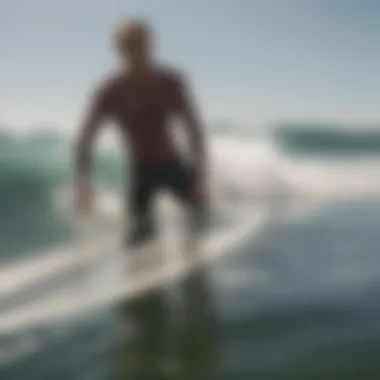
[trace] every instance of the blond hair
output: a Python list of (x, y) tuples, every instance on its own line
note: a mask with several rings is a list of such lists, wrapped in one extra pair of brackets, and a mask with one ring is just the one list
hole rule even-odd
[(128, 20), (123, 20), (116, 25), (114, 32), (114, 37), (115, 43), (119, 46), (127, 42), (132, 39), (144, 37), (148, 36), (151, 32), (149, 24), (146, 21), (138, 19), (126, 19)]

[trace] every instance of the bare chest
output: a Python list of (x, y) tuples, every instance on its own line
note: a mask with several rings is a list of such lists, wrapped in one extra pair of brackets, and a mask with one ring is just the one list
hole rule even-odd
[(120, 89), (115, 100), (115, 115), (125, 123), (134, 124), (141, 124), (150, 122), (160, 123), (167, 117), (168, 117), (173, 109), (174, 99), (174, 94), (170, 87), (163, 82), (159, 81), (155, 81), (151, 83), (133, 84), (127, 83), (119, 88)]

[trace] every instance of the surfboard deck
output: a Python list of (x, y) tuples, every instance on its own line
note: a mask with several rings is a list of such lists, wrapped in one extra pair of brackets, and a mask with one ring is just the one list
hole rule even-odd
[[(188, 260), (170, 251), (171, 259), (163, 260), (161, 265), (155, 265), (141, 272), (136, 276), (117, 275), (115, 269), (123, 272), (128, 265), (133, 265), (133, 259), (120, 249), (111, 254), (91, 255), (81, 263), (83, 272), (79, 270), (78, 275), (83, 277), (74, 284), (60, 284), (47, 295), (40, 293), (33, 295), (29, 294), (28, 299), (17, 303), (7, 308), (0, 313), (0, 334), (9, 333), (45, 324), (52, 324), (90, 314), (97, 311), (140, 296), (154, 288), (166, 285), (172, 281), (179, 280), (201, 266), (210, 264), (224, 256), (237, 252), (236, 247), (248, 239), (253, 239), (260, 232), (269, 216), (268, 210), (263, 207), (252, 208), (252, 213), (243, 215), (238, 212), (234, 215), (227, 213), (226, 223), (219, 223), (201, 238), (199, 243), (200, 253), (194, 260)], [(145, 260), (150, 261), (149, 255), (154, 254), (154, 250), (147, 250)], [(73, 260), (72, 270), (78, 270), (78, 261)], [(38, 266), (34, 266), (33, 270), (38, 272)], [(103, 271), (99, 271), (99, 267), (103, 267)], [(135, 259), (142, 260), (141, 256)], [(104, 269), (109, 264), (108, 270)], [(57, 268), (55, 273), (60, 273)], [(22, 288), (19, 284), (18, 291)], [(67, 264), (61, 266), (67, 268)]]

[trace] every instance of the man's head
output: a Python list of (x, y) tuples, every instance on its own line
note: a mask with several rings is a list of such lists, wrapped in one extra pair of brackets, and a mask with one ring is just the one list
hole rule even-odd
[(147, 66), (150, 64), (152, 57), (152, 33), (150, 27), (146, 22), (139, 20), (128, 20), (122, 22), (117, 26), (115, 34), (115, 41), (117, 48), (123, 59), (127, 60), (131, 66), (139, 67), (140, 66)]

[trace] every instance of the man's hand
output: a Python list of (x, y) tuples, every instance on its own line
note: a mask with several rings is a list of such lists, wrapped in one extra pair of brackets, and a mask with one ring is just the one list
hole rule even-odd
[(93, 206), (93, 192), (91, 186), (88, 182), (83, 182), (79, 181), (75, 184), (74, 193), (74, 203), (75, 211), (81, 214), (88, 214), (92, 212)]

